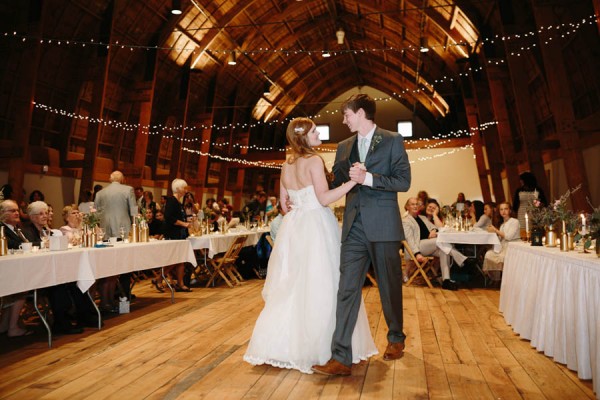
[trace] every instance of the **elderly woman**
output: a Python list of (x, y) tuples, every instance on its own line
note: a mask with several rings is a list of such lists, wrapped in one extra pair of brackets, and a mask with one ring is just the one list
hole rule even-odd
[(501, 273), (503, 269), (503, 263), (509, 242), (520, 240), (520, 226), (519, 221), (511, 216), (512, 211), (509, 202), (502, 202), (499, 206), (499, 211), (502, 218), (503, 222), (499, 229), (492, 225), (487, 228), (489, 232), (496, 233), (501, 241), (502, 247), (499, 253), (489, 251), (485, 254), (483, 266), (483, 271), (487, 273), (492, 280), (499, 281), (501, 278)]
[[(188, 235), (188, 229), (191, 223), (186, 221), (186, 214), (182, 202), (184, 196), (188, 185), (186, 181), (182, 179), (174, 179), (171, 186), (172, 188), (173, 196), (167, 196), (164, 208), (164, 218), (165, 222), (164, 229), (164, 239), (169, 240), (187, 239)], [(169, 272), (174, 269), (177, 279), (177, 283), (174, 288), (178, 291), (190, 292), (191, 290), (184, 283), (184, 265), (180, 263), (168, 267)]]
[(73, 205), (68, 205), (63, 208), (62, 213), (63, 219), (66, 224), (59, 229), (63, 235), (69, 237), (69, 243), (75, 246), (79, 245), (81, 237), (81, 226), (83, 218), (76, 205), (72, 204)]

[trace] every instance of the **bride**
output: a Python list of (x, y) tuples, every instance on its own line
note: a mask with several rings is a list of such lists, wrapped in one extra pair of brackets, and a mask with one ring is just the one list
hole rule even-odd
[[(268, 273), (262, 293), (265, 305), (256, 323), (244, 360), (253, 365), (269, 364), (278, 367), (296, 369), (308, 374), (312, 373), (311, 366), (326, 363), (331, 357), (331, 342), (335, 324), (336, 300), (339, 279), (340, 231), (337, 221), (330, 209), (326, 206), (342, 197), (357, 184), (351, 180), (332, 190), (328, 188), (328, 173), (321, 158), (313, 147), (320, 145), (319, 134), (313, 121), (307, 118), (296, 118), (289, 123), (286, 134), (293, 155), (282, 166), (280, 193), (282, 207), (286, 213), (277, 235), (277, 239), (269, 260)], [(357, 363), (378, 353), (371, 335), (363, 301), (352, 340), (353, 363)], [(289, 196), (291, 206), (285, 205)]]

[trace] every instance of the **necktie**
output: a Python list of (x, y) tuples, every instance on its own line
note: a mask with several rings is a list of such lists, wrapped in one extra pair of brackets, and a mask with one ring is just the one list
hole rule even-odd
[(16, 230), (17, 236), (24, 242), (29, 242), (29, 240), (25, 237), (20, 228), (17, 227)]
[(365, 138), (359, 138), (359, 156), (360, 162), (364, 162), (366, 157), (367, 151), (367, 139)]

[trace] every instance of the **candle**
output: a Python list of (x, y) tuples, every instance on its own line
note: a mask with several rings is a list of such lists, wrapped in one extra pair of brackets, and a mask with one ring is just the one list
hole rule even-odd
[(528, 212), (527, 214), (526, 212), (525, 217), (525, 229), (528, 234), (530, 232), (529, 229)]
[(582, 224), (581, 232), (584, 236), (587, 233), (586, 228), (586, 219), (584, 214), (582, 212), (581, 216)]

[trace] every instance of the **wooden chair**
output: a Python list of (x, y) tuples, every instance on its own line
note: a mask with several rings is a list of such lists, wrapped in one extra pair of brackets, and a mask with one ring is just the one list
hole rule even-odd
[(422, 276), (429, 288), (433, 288), (430, 279), (427, 274), (429, 272), (434, 273), (433, 264), (435, 257), (424, 256), (425, 260), (420, 263), (417, 259), (409, 245), (407, 241), (403, 239), (402, 243), (404, 250), (409, 256), (412, 261), (416, 267), (416, 269), (409, 278), (406, 284), (408, 287), (419, 274)]
[(235, 262), (237, 259), (242, 248), (243, 248), (247, 238), (247, 234), (243, 236), (238, 236), (225, 253), (221, 256), (216, 256), (212, 259), (208, 260), (212, 267), (211, 275), (206, 285), (207, 288), (212, 284), (219, 275), (229, 287), (233, 288), (234, 285), (239, 284), (245, 280), (242, 277), (235, 267)]

